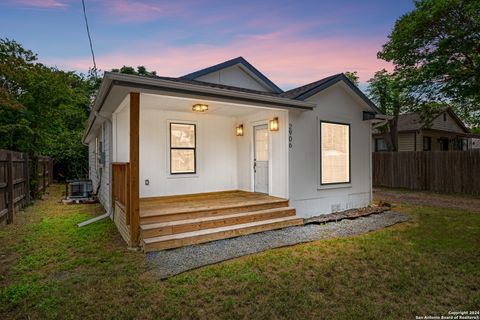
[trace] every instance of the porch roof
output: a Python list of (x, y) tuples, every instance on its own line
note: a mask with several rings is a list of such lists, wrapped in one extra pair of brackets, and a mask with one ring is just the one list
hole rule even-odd
[(112, 107), (119, 104), (130, 91), (134, 90), (138, 92), (168, 95), (213, 99), (219, 101), (228, 101), (273, 108), (287, 108), (299, 110), (312, 110), (316, 105), (314, 103), (283, 97), (278, 94), (247, 89), (180, 78), (140, 76), (125, 74), (114, 72), (105, 72), (103, 80), (94, 103), (88, 120), (88, 124), (82, 140), (85, 143), (95, 121), (97, 117), (104, 118), (114, 111), (103, 107), (109, 97), (116, 96), (111, 103)]

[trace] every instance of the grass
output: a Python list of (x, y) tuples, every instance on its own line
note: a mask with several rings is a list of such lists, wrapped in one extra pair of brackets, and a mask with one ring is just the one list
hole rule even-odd
[(7, 319), (185, 319), (279, 318), (292, 319), (397, 319), (412, 318), (416, 315), (441, 315), (449, 311), (476, 310), (480, 309), (480, 214), (467, 211), (402, 204), (396, 209), (409, 215), (411, 220), (406, 223), (356, 237), (319, 241), (265, 252), (192, 271), (161, 281), (145, 262), (142, 253), (127, 251), (111, 220), (106, 220), (78, 229), (75, 224), (103, 211), (98, 205), (75, 205), (65, 206), (58, 202), (61, 192), (60, 186), (53, 186), (45, 198), (18, 215), (17, 224), (0, 227), (0, 255), (2, 262), (0, 269), (0, 319)]

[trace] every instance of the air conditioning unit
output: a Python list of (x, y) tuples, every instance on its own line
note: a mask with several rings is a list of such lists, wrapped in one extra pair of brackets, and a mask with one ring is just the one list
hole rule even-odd
[(67, 199), (88, 199), (92, 198), (93, 192), (93, 188), (92, 181), (90, 180), (73, 180), (67, 182), (67, 189), (66, 196), (67, 194)]

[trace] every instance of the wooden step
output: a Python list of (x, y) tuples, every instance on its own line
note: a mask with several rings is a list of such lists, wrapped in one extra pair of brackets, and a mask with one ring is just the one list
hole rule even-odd
[(259, 221), (222, 227), (183, 233), (156, 237), (146, 238), (143, 241), (143, 248), (145, 252), (175, 248), (189, 245), (202, 243), (216, 240), (230, 238), (248, 234), (283, 228), (303, 224), (303, 219), (296, 216), (289, 216), (280, 218)]
[(215, 228), (258, 221), (278, 218), (290, 216), (295, 216), (295, 209), (290, 207), (271, 208), (270, 209), (224, 215), (218, 215), (184, 220), (180, 220), (140, 225), (142, 238), (148, 238), (167, 235), (189, 232), (198, 230)]
[(257, 211), (276, 208), (281, 208), (288, 207), (288, 200), (278, 198), (274, 200), (264, 201), (255, 204), (243, 203), (241, 202), (228, 205), (219, 205), (197, 208), (199, 209), (186, 207), (178, 210), (165, 213), (164, 211), (152, 209), (148, 210), (141, 210), (140, 224), (148, 224), (172, 221), (194, 219), (204, 217), (233, 214), (237, 213)]

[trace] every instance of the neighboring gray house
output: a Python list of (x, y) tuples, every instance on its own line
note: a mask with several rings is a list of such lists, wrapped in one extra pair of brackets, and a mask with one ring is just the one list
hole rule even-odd
[(243, 58), (240, 57), (178, 78), (166, 77), (149, 77), (106, 72), (93, 107), (83, 141), (90, 146), (90, 176), (96, 186), (100, 186), (99, 197), (106, 210), (114, 213), (114, 221), (128, 245), (142, 246), (145, 251), (164, 249), (304, 223), (302, 218), (370, 205), (372, 199), (371, 138), (373, 124), (384, 118), (373, 103), (341, 73), (288, 91), (283, 91)]
[[(429, 151), (466, 150), (474, 148), (478, 148), (474, 139), (479, 137), (477, 135), (471, 134), (470, 131), (458, 117), (449, 107), (437, 114), (428, 127), (418, 113), (401, 114), (398, 119), (398, 151)], [(374, 151), (386, 151), (387, 147), (384, 136), (375, 130), (373, 136)]]

